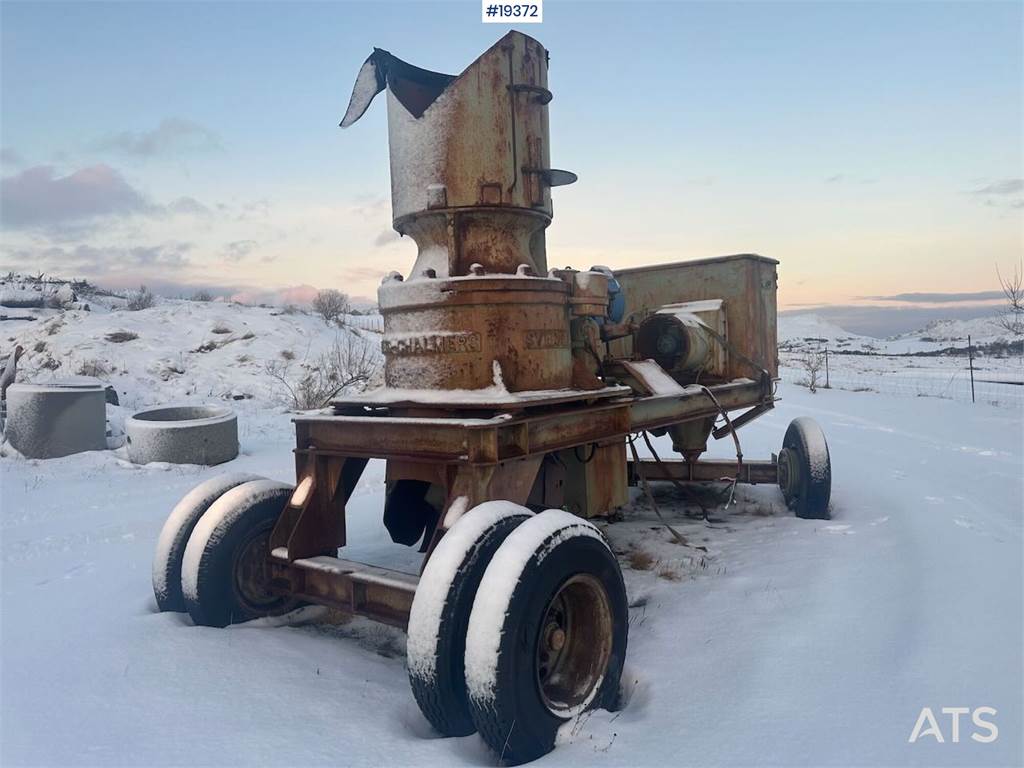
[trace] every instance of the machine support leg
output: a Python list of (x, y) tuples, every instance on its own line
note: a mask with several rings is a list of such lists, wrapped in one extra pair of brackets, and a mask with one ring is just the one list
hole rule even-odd
[(272, 551), (282, 547), (286, 548), (288, 560), (312, 557), (328, 553), (333, 555), (338, 547), (344, 546), (346, 537), (345, 520), (345, 506), (367, 463), (365, 458), (323, 455), (311, 449), (301, 452), (306, 455), (298, 475), (298, 485), (271, 534), (270, 546)]

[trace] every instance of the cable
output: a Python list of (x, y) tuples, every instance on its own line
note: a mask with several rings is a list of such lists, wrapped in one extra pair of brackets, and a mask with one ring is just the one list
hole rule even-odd
[(742, 452), (737, 432), (727, 412), (722, 406), (712, 391), (704, 385), (697, 385), (704, 393), (708, 395), (723, 417), (733, 438), (736, 448), (737, 464), (735, 477), (733, 478), (728, 499), (725, 506), (726, 510), (734, 502), (735, 488), (739, 482), (742, 466)]
[[(655, 514), (676, 541), (676, 544), (680, 544), (685, 547), (689, 547), (691, 545), (681, 533), (670, 525), (668, 520), (666, 520), (654, 499), (654, 495), (650, 491), (650, 487), (643, 472), (643, 466), (640, 462), (640, 458), (637, 454), (637, 446), (633, 444), (633, 434), (626, 438), (630, 445), (630, 449), (633, 453), (633, 466), (636, 467), (637, 475), (640, 479), (640, 483)], [(693, 549), (700, 549), (698, 546)]]

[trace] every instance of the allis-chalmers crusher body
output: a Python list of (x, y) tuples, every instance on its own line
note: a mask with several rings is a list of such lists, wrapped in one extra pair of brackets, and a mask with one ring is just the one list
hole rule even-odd
[[(360, 70), (342, 127), (353, 124), (382, 90), (387, 97), (394, 229), (416, 241), (418, 256), (409, 274), (390, 273), (379, 288), (385, 387), (335, 402), (330, 412), (299, 416), (296, 424), (296, 486), (240, 475), (225, 475), (198, 486), (174, 509), (159, 540), (153, 583), (161, 609), (188, 611), (196, 623), (220, 626), (314, 602), (408, 629), (408, 671), (416, 700), (430, 723), (446, 736), (478, 732), (508, 762), (525, 762), (552, 749), (558, 726), (588, 708), (615, 708), (627, 637), (627, 602), (619, 564), (593, 519), (609, 518), (629, 502), (628, 486), (656, 481), (778, 483), (789, 506), (801, 517), (827, 517), (830, 488), (829, 453), (819, 427), (805, 418), (791, 423), (778, 456), (754, 462), (741, 456), (736, 430), (773, 407), (776, 372), (776, 261), (747, 254), (624, 270), (553, 268), (546, 253), (545, 232), (553, 217), (551, 188), (576, 181), (575, 174), (550, 167), (548, 52), (534, 39), (511, 31), (457, 77), (423, 70), (376, 48)], [(370, 458), (385, 459), (387, 490), (382, 519), (395, 542), (420, 547), (426, 557), (419, 577), (337, 558), (346, 541), (345, 505)], [(736, 443), (736, 460), (701, 460), (709, 439), (729, 438)], [(678, 459), (659, 458), (646, 434), (669, 434)], [(642, 434), (651, 455), (641, 459), (633, 441)]]

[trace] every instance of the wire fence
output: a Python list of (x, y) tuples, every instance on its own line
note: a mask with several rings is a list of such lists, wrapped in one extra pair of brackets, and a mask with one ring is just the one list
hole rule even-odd
[[(829, 354), (827, 378), (824, 368), (818, 372), (818, 386), (852, 391), (873, 392), (903, 396), (943, 398), (963, 402), (974, 402), (1009, 408), (1024, 408), (1024, 369), (1018, 360), (976, 360), (972, 387), (971, 373), (968, 361), (960, 358), (933, 359), (926, 366), (913, 358), (890, 356), (853, 356)], [(792, 383), (807, 386), (809, 375), (796, 358), (783, 359), (783, 378)]]
[(352, 315), (345, 315), (345, 324), (358, 329), (376, 332), (383, 332), (384, 324), (382, 314)]

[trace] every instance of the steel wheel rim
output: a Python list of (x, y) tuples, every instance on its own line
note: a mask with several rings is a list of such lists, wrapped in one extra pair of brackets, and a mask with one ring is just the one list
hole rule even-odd
[(269, 541), (271, 530), (268, 526), (254, 532), (245, 539), (237, 549), (232, 568), (234, 591), (242, 603), (254, 611), (262, 612), (273, 608), (282, 598), (270, 591)]
[(588, 574), (577, 574), (562, 584), (547, 605), (537, 639), (535, 657), (535, 674), (541, 699), (549, 711), (558, 716), (570, 716), (590, 703), (600, 687), (610, 660), (612, 648), (612, 614), (610, 600), (604, 587), (598, 579)]
[(780, 453), (778, 462), (779, 470), (779, 484), (784, 496), (788, 499), (795, 498), (798, 492), (799, 468), (794, 452), (788, 448), (783, 448)]

